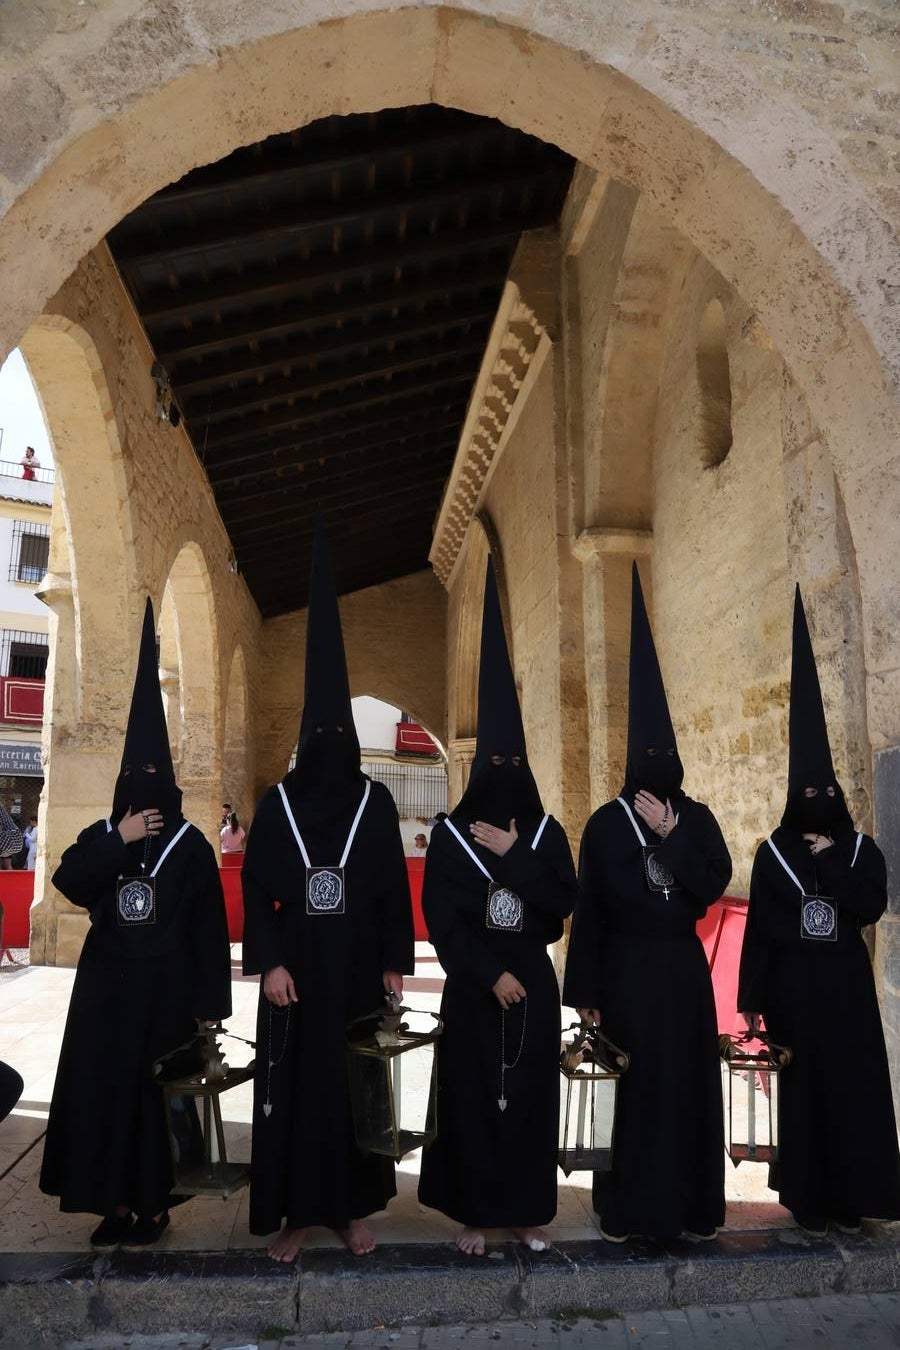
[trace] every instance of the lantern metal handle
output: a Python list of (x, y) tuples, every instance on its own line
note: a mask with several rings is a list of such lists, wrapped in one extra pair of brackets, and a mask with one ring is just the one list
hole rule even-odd
[(219, 1081), (227, 1075), (229, 1067), (225, 1061), (218, 1044), (218, 1037), (221, 1036), (238, 1041), (249, 1046), (255, 1051), (256, 1043), (226, 1030), (220, 1020), (205, 1028), (199, 1029), (186, 1041), (165, 1054), (158, 1056), (153, 1065), (154, 1076), (158, 1077), (162, 1075), (164, 1065), (182, 1053), (193, 1049), (199, 1044), (202, 1048), (202, 1076), (209, 1081)]
[(630, 1063), (629, 1053), (623, 1050), (606, 1037), (598, 1026), (581, 1021), (569, 1026), (566, 1031), (577, 1031), (578, 1035), (573, 1040), (561, 1053), (561, 1065), (567, 1072), (574, 1073), (580, 1063), (596, 1063), (615, 1071), (626, 1072)]
[[(783, 1069), (789, 1065), (793, 1057), (793, 1049), (776, 1043), (763, 1031), (752, 1032), (749, 1030), (738, 1037), (726, 1033), (719, 1035), (719, 1050), (721, 1058), (729, 1063), (736, 1062), (762, 1061), (778, 1069)], [(764, 1048), (760, 1051), (743, 1050), (739, 1047), (748, 1045), (755, 1041), (760, 1042)]]
[(410, 1029), (402, 1022), (403, 1014), (413, 1014), (419, 1016), (429, 1015), (437, 1024), (432, 1034), (439, 1035), (443, 1034), (444, 1024), (441, 1014), (412, 1008), (402, 1004), (398, 996), (392, 993), (384, 995), (386, 1006), (356, 1017), (347, 1024), (347, 1031), (360, 1024), (377, 1020), (378, 1026), (376, 1036), (381, 1044), (394, 1044), (399, 1038), (400, 1033)]

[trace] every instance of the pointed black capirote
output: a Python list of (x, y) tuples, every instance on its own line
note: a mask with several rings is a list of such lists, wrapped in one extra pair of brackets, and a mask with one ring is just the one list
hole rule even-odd
[[(159, 808), (166, 817), (180, 812), (181, 796), (175, 780), (159, 675), (155, 622), (152, 602), (148, 596), (145, 608), (137, 667), (119, 775), (116, 786), (113, 814), (118, 819), (129, 806), (133, 812), (152, 805)], [(150, 779), (144, 776), (144, 765), (155, 765), (155, 771)]]
[(791, 684), (789, 719), (789, 757), (788, 794), (789, 798), (808, 786), (821, 786), (835, 783), (835, 776), (818, 674), (800, 589), (798, 584), (795, 589), (793, 616)]
[(341, 727), (342, 759), (353, 760), (359, 771), (360, 749), (352, 713), (350, 688), (336, 588), (330, 560), (324, 524), (320, 515), (316, 522), (308, 601), (304, 703), (298, 745), (298, 766), (318, 736), (324, 734), (330, 739), (336, 728)]
[[(488, 557), (483, 605), (478, 694), (476, 745), (468, 786), (452, 815), (455, 821), (482, 819), (506, 828), (512, 817), (522, 822), (543, 815), (540, 797), (528, 760), (523, 723), (503, 625), (493, 560)], [(492, 757), (501, 756), (504, 762), (500, 765), (492, 764)]]
[(662, 800), (680, 788), (683, 772), (675, 735), (636, 562), (632, 566), (632, 594), (626, 775), (623, 793), (628, 801), (640, 789), (648, 790)]
[(489, 556), (486, 571), (483, 607), (479, 672), (476, 747), (472, 768), (473, 774), (495, 755), (526, 757), (525, 735), (514, 677), (505, 635), (493, 560)]

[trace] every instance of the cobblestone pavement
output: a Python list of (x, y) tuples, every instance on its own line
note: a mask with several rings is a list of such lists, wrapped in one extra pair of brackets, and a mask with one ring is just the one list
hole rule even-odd
[[(105, 1335), (61, 1343), (57, 1350), (308, 1350), (442, 1350), (446, 1347), (497, 1347), (519, 1350), (575, 1350), (579, 1347), (595, 1347), (599, 1350), (691, 1350), (714, 1346), (729, 1350), (829, 1350), (830, 1346), (855, 1350), (898, 1350), (900, 1346), (900, 1293), (842, 1295), (638, 1313), (621, 1318), (579, 1318), (574, 1309), (571, 1319), (503, 1322), (395, 1330), (378, 1328), (366, 1331), (286, 1335), (278, 1328), (268, 1328), (251, 1342), (235, 1336), (208, 1338), (201, 1333), (142, 1336)], [(0, 1337), (3, 1350), (12, 1343)]]

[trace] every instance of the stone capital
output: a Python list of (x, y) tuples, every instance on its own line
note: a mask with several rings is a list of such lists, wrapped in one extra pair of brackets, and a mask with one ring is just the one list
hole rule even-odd
[(586, 562), (604, 556), (633, 556), (644, 557), (650, 553), (653, 541), (652, 531), (607, 527), (589, 527), (580, 532), (573, 543), (572, 551), (579, 560)]

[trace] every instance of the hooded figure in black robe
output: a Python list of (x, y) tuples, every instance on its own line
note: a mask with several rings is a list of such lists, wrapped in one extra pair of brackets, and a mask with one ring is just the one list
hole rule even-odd
[[(527, 757), (520, 710), (504, 634), (493, 566), (489, 559), (485, 589), (479, 679), (477, 742), (468, 787), (452, 814), (433, 829), (427, 853), (423, 887), (423, 909), (430, 936), (446, 975), (441, 1011), (445, 1024), (436, 1063), (437, 1138), (423, 1153), (419, 1200), (467, 1226), (457, 1244), (469, 1254), (483, 1255), (486, 1227), (509, 1227), (535, 1251), (547, 1244), (539, 1226), (550, 1222), (556, 1213), (560, 1028), (559, 990), (546, 945), (559, 939), (575, 898), (576, 879), (568, 841), (560, 823), (545, 814)], [(490, 881), (479, 862), (500, 889), (489, 901)], [(474, 854), (468, 854), (454, 829)]]
[[(106, 1217), (91, 1238), (95, 1245), (144, 1244), (156, 1240), (167, 1223), (173, 1172), (161, 1090), (153, 1075), (154, 1060), (184, 1043), (197, 1031), (197, 1021), (217, 1021), (231, 1012), (230, 956), (224, 900), (215, 852), (199, 830), (184, 820), (171, 758), (158, 674), (153, 609), (148, 598), (124, 749), (110, 817), (88, 826), (62, 857), (52, 883), (68, 900), (89, 910), (90, 927), (79, 959), (50, 1110), (40, 1183), (44, 1192), (59, 1196), (63, 1212), (93, 1212)], [(144, 888), (124, 885), (123, 879), (147, 880), (156, 871), (151, 898)], [(185, 1117), (184, 1138), (195, 1136), (191, 1120)]]
[[(308, 612), (305, 696), (295, 768), (261, 798), (247, 840), (243, 873), (245, 974), (262, 974), (259, 1002), (250, 1199), (250, 1230), (260, 1235), (285, 1227), (268, 1249), (275, 1260), (294, 1261), (308, 1226), (334, 1228), (356, 1255), (368, 1253), (375, 1243), (360, 1220), (383, 1208), (396, 1192), (393, 1161), (357, 1150), (351, 1116), (346, 1058), (347, 1028), (352, 1021), (383, 1007), (386, 989), (402, 992), (402, 975), (414, 970), (414, 937), (409, 885), (396, 808), (387, 787), (362, 775), (338, 606), (322, 522), (316, 528)], [(367, 799), (344, 864), (343, 885), (309, 874), (291, 823), (293, 817), (312, 867), (335, 869), (341, 860), (365, 794)]]
[(771, 1166), (769, 1184), (802, 1227), (820, 1235), (831, 1221), (843, 1231), (857, 1231), (861, 1217), (900, 1219), (900, 1160), (887, 1059), (870, 958), (860, 930), (883, 915), (887, 901), (885, 859), (872, 838), (856, 832), (834, 771), (815, 661), (799, 588), (794, 601), (787, 803), (779, 826), (757, 851), (752, 872), (748, 916), (741, 959), (738, 1006), (754, 1029), (761, 1014), (772, 1040), (793, 1049), (793, 1060), (780, 1076), (778, 1161)]
[(620, 1080), (611, 1173), (594, 1173), (593, 1198), (603, 1236), (618, 1242), (633, 1234), (667, 1241), (682, 1234), (711, 1238), (724, 1221), (724, 1139), (716, 1015), (710, 972), (695, 926), (731, 880), (731, 859), (717, 823), (707, 806), (686, 796), (681, 787), (683, 772), (636, 565), (633, 569), (627, 760), (625, 781), (620, 797), (600, 807), (588, 821), (581, 845), (578, 895), (566, 967), (564, 1001), (600, 1023), (607, 1037), (631, 1055), (630, 1067)]

